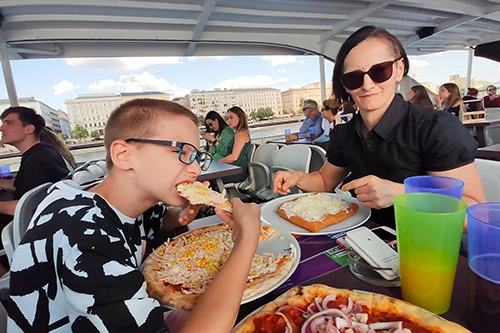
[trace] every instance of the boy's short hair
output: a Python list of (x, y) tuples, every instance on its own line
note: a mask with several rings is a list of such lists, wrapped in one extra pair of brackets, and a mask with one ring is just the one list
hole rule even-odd
[(185, 117), (189, 118), (199, 127), (199, 120), (194, 113), (179, 104), (169, 101), (145, 98), (140, 98), (129, 101), (122, 104), (112, 112), (105, 126), (104, 139), (104, 143), (106, 151), (106, 163), (109, 170), (114, 166), (110, 154), (110, 146), (116, 140), (125, 140), (129, 138), (149, 138), (157, 133), (159, 121), (163, 119)]
[(22, 106), (17, 106), (13, 107), (8, 107), (0, 116), (0, 120), (2, 120), (9, 115), (13, 113), (17, 114), (19, 119), (22, 123), (24, 127), (30, 125), (34, 125), (35, 129), (33, 133), (37, 140), (38, 138), (39, 140), (42, 129), (45, 127), (45, 122), (44, 118), (40, 115), (36, 113), (34, 109)]

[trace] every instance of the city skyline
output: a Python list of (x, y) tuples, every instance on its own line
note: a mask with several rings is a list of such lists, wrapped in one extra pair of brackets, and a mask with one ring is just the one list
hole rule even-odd
[[(11, 61), (18, 97), (34, 97), (55, 109), (61, 109), (67, 113), (64, 101), (76, 98), (80, 94), (98, 92), (130, 92), (159, 91), (171, 94), (171, 99), (186, 95), (195, 89), (209, 91), (218, 88), (226, 89), (271, 88), (285, 91), (291, 88), (299, 88), (311, 83), (320, 81), (318, 56), (312, 56), (233, 56), (231, 57), (195, 57), (105, 58), (26, 60)], [(421, 82), (429, 82), (439, 85), (449, 81), (449, 75), (465, 76), (468, 51), (452, 51), (415, 57), (410, 57), (410, 76)], [(474, 57), (472, 77), (482, 81), (496, 82), (500, 81), (500, 64), (486, 59)], [(325, 60), (325, 72), (326, 82), (330, 81), (334, 63)], [(7, 98), (5, 84), (0, 84), (0, 98)], [(3, 82), (3, 72), (0, 76)]]

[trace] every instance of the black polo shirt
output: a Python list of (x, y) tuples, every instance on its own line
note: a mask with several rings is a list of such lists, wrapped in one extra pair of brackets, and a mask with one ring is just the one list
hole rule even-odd
[[(477, 144), (475, 140), (470, 133), (457, 118), (447, 112), (433, 111), (422, 106), (407, 102), (397, 93), (390, 106), (377, 124), (367, 135), (365, 140), (362, 134), (362, 121), (361, 114), (357, 114), (349, 123), (335, 126), (331, 135), (327, 154), (328, 162), (336, 166), (348, 168), (352, 173), (343, 183), (369, 175), (374, 175), (380, 178), (403, 184), (404, 179), (411, 176), (424, 175), (429, 171), (445, 171), (457, 168), (473, 162)], [(383, 225), (394, 227), (394, 210), (392, 206), (381, 210), (372, 209), (372, 220)]]
[(13, 194), (13, 199), (18, 200), (28, 191), (42, 184), (49, 182), (55, 183), (68, 175), (69, 171), (63, 159), (57, 150), (47, 145), (40, 143), (33, 146), (24, 153), (22, 155), (20, 167), (14, 182), (14, 186), (16, 189)]

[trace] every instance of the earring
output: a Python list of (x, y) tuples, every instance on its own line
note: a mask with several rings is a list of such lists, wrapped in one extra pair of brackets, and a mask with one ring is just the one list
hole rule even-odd
[(398, 81), (397, 80), (396, 91), (399, 92), (400, 92), (401, 88), (400, 82)]

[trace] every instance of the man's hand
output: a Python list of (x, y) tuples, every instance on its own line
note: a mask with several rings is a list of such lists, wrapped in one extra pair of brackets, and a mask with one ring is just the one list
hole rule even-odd
[(440, 94), (436, 95), (435, 99), (435, 103), (437, 108), (441, 108), (442, 106), (443, 100), (444, 100), (443, 98), (438, 95)]
[(215, 211), (218, 217), (228, 224), (233, 229), (232, 236), (235, 245), (243, 241), (249, 246), (253, 246), (257, 247), (260, 235), (260, 207), (254, 203), (248, 204), (243, 203), (240, 199), (234, 198), (231, 202), (233, 208), (233, 212), (232, 214), (219, 208), (215, 208)]
[(298, 183), (300, 178), (300, 173), (292, 171), (291, 172), (287, 171), (278, 171), (275, 177), (273, 188), (274, 192), (284, 195), (290, 193), (290, 189)]
[(385, 208), (392, 206), (394, 197), (404, 193), (404, 185), (379, 178), (373, 175), (369, 175), (352, 181), (342, 187), (343, 192), (344, 191), (354, 190), (358, 199), (365, 207), (378, 209)]
[(286, 141), (294, 141), (298, 140), (298, 135), (296, 134), (290, 134), (285, 136)]

